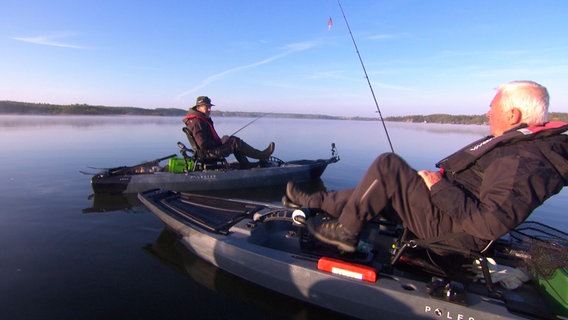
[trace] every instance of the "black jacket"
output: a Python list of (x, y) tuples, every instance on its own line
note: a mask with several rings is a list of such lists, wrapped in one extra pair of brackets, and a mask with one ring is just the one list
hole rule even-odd
[(220, 138), (214, 128), (213, 120), (209, 117), (207, 117), (202, 113), (192, 108), (189, 111), (187, 115), (183, 120), (187, 127), (191, 133), (196, 143), (201, 150), (210, 151), (214, 150), (222, 145), (222, 142)]
[(443, 218), (440, 222), (442, 229), (450, 229), (454, 232), (465, 232), (471, 237), (459, 241), (466, 247), (481, 247), (490, 240), (498, 239), (524, 221), (533, 210), (568, 184), (568, 124), (555, 122), (543, 127), (528, 128), (524, 126), (510, 130), (497, 138), (489, 137), (477, 141), (438, 163), (446, 178), (431, 187), (432, 204), (442, 212)]

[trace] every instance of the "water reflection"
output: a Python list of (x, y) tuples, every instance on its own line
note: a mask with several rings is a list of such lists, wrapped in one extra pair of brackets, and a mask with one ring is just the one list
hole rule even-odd
[[(270, 313), (270, 318), (293, 319), (301, 320), (308, 319), (351, 319), (345, 316), (339, 315), (328, 310), (307, 304), (264, 288), (230, 274), (209, 264), (186, 249), (178, 240), (175, 234), (164, 228), (154, 243), (143, 246), (143, 251), (179, 274), (190, 278), (194, 281), (216, 294), (220, 299), (224, 310), (231, 310), (231, 315), (225, 318), (244, 318), (241, 310), (258, 310), (255, 312)], [(212, 318), (217, 318), (211, 314)]]
[(92, 201), (92, 206), (82, 210), (82, 213), (101, 213), (106, 212), (121, 211), (131, 213), (137, 213), (146, 212), (142, 204), (138, 199), (136, 194), (92, 194), (87, 198)]
[[(103, 194), (92, 194), (87, 198), (92, 201), (92, 206), (82, 209), (82, 213), (104, 213), (117, 211), (131, 213), (138, 213), (147, 212), (138, 198), (136, 194)], [(278, 186), (274, 186), (258, 188), (245, 188), (230, 190), (216, 190), (195, 192), (193, 193), (221, 197), (271, 203), (276, 204), (280, 204), (285, 191), (285, 184)], [(302, 189), (308, 192), (314, 192), (327, 189), (322, 179), (315, 180), (304, 182), (298, 184)]]
[[(240, 199), (261, 202), (276, 203), (280, 203), (285, 191), (285, 185), (279, 185), (281, 186), (276, 186), (257, 188), (246, 188), (231, 190), (218, 190), (199, 192), (196, 193), (227, 198)], [(327, 189), (322, 179), (315, 180), (303, 182), (298, 184), (303, 189), (309, 192), (313, 192)]]

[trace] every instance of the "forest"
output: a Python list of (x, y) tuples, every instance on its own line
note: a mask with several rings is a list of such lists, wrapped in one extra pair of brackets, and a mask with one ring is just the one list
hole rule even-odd
[[(175, 116), (184, 117), (188, 110), (173, 108), (159, 108), (151, 109), (132, 107), (108, 106), (96, 106), (84, 104), (59, 105), (44, 103), (35, 103), (8, 101), (0, 101), (0, 114), (27, 115), (130, 115), (153, 116)], [(479, 115), (461, 115), (439, 114), (433, 114), (429, 115), (419, 115), (397, 116), (385, 117), (384, 121), (400, 122), (423, 123), (464, 124), (487, 124), (487, 119), (485, 114)], [(259, 117), (288, 118), (322, 119), (339, 120), (350, 120), (373, 121), (381, 120), (379, 118), (359, 117), (335, 116), (312, 114), (272, 113), (250, 112), (228, 111), (212, 110), (212, 117)], [(551, 112), (549, 115), (549, 120), (562, 121), (568, 122), (568, 113), (563, 113)]]

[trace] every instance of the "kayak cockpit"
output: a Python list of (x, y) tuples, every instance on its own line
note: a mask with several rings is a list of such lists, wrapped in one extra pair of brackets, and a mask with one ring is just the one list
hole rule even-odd
[[(271, 288), (275, 281), (288, 281), (289, 289), (311, 290), (319, 286), (318, 279), (327, 283), (342, 283), (339, 287), (352, 286), (353, 290), (380, 295), (404, 296), (423, 305), (422, 312), (436, 314), (435, 310), (446, 310), (442, 314), (461, 313), (481, 314), (486, 312), (510, 318), (523, 317), (545, 319), (558, 319), (557, 315), (564, 315), (567, 311), (565, 302), (568, 274), (565, 270), (568, 236), (564, 233), (547, 226), (526, 222), (511, 233), (511, 237), (499, 239), (481, 257), (493, 261), (488, 267), (490, 272), (483, 272), (476, 255), (465, 255), (459, 251), (440, 254), (424, 245), (410, 246), (400, 254), (395, 253), (405, 241), (401, 226), (377, 219), (368, 222), (360, 235), (357, 252), (345, 253), (316, 239), (301, 222), (302, 216), (297, 211), (306, 213), (306, 219), (321, 213), (288, 208), (267, 203), (222, 198), (163, 190), (141, 193), (138, 198), (173, 231), (180, 235), (185, 245), (199, 256), (222, 268), (255, 282), (260, 282)], [(521, 281), (516, 288), (508, 288), (506, 281), (514, 278), (498, 278), (505, 269), (508, 276), (517, 277), (517, 272), (530, 270), (530, 277)], [(537, 270), (542, 259), (547, 257), (551, 275), (543, 274)], [(365, 280), (363, 284), (343, 283), (338, 277), (345, 276)], [(345, 303), (350, 299), (340, 292), (317, 291), (321, 294), (336, 296)], [(381, 308), (380, 299), (371, 303), (372, 308)], [(263, 278), (259, 280), (259, 268), (263, 270)], [(495, 289), (488, 286), (487, 281), (495, 283)], [(444, 307), (431, 308), (433, 304)], [(531, 264), (538, 265), (535, 270)]]

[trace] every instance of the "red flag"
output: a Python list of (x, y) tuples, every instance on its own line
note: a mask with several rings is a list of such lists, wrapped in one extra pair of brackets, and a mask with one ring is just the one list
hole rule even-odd
[(333, 23), (331, 16), (328, 21), (328, 32), (331, 28)]

